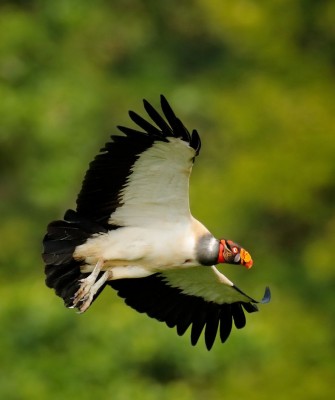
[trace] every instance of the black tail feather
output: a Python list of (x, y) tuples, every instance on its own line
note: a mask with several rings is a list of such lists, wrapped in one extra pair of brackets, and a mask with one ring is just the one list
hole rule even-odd
[[(95, 233), (106, 232), (106, 229), (96, 223), (80, 217), (78, 213), (72, 210), (68, 210), (64, 216), (64, 220), (53, 221), (48, 225), (46, 234), (43, 241), (43, 245), (44, 249), (42, 255), (45, 264), (46, 284), (49, 287), (54, 289), (57, 295), (63, 298), (65, 304), (68, 308), (72, 306), (73, 298), (80, 285), (80, 280), (87, 277), (88, 273), (82, 273), (80, 268), (83, 263), (73, 258), (73, 254), (77, 246), (82, 244)], [(96, 299), (103, 288), (95, 295)]]

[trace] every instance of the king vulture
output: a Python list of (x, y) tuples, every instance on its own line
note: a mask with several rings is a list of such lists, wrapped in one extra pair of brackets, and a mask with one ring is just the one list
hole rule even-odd
[[(240, 264), (249, 269), (253, 263), (249, 252), (231, 240), (215, 238), (206, 227), (191, 215), (189, 204), (189, 179), (193, 163), (200, 150), (201, 142), (196, 129), (191, 134), (176, 116), (165, 97), (161, 95), (161, 107), (164, 117), (144, 99), (144, 107), (153, 124), (132, 111), (128, 114), (139, 130), (118, 126), (121, 134), (113, 135), (90, 164), (77, 199), (76, 210), (67, 210), (62, 220), (50, 222), (43, 241), (46, 285), (54, 290), (63, 299), (66, 306), (85, 312), (106, 286), (111, 286), (128, 305), (139, 312), (166, 323), (168, 327), (176, 327), (178, 335), (183, 335), (190, 326), (192, 346), (196, 344), (203, 329), (207, 350), (211, 349), (218, 331), (222, 344), (229, 337), (233, 321), (236, 328), (243, 328), (246, 322), (244, 311), (251, 313), (257, 311), (257, 301), (243, 292), (215, 267), (217, 263)], [(270, 301), (270, 292), (267, 287), (261, 303)]]

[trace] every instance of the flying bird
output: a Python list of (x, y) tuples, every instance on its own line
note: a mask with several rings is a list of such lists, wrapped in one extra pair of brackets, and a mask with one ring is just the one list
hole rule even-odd
[(215, 238), (205, 226), (191, 215), (189, 204), (189, 180), (193, 164), (200, 151), (201, 141), (196, 130), (189, 132), (174, 112), (165, 97), (160, 96), (163, 115), (144, 99), (144, 107), (152, 123), (131, 110), (128, 115), (140, 130), (117, 126), (121, 133), (113, 135), (90, 164), (76, 202), (76, 210), (67, 210), (62, 220), (50, 222), (43, 242), (44, 248), (42, 256), (45, 264), (46, 285), (51, 288), (63, 299), (66, 306), (85, 312), (106, 286), (111, 286), (128, 305), (139, 312), (166, 323), (168, 327), (176, 327), (178, 335), (183, 335), (190, 326), (191, 344), (196, 345), (203, 330), (206, 348), (211, 350), (218, 332), (222, 343), (229, 337), (233, 323), (237, 329), (244, 328), (246, 321), (244, 311), (250, 313), (258, 311), (257, 303), (267, 303), (270, 299), (270, 291), (267, 287), (263, 298), (260, 302), (247, 295), (217, 269), (216, 264), (236, 264), (250, 268), (253, 263), (251, 256), (244, 248), (231, 240)]

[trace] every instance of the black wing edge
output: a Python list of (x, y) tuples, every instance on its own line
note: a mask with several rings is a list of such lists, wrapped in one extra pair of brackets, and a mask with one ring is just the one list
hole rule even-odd
[(165, 119), (159, 113), (148, 101), (143, 100), (145, 110), (156, 126), (147, 121), (133, 111), (129, 111), (129, 116), (143, 131), (122, 126), (116, 127), (125, 135), (111, 135), (111, 140), (105, 144), (105, 145), (91, 163), (85, 175), (82, 186), (77, 198), (77, 212), (97, 222), (109, 230), (109, 225), (108, 221), (111, 215), (120, 205), (119, 198), (119, 194), (126, 182), (132, 166), (136, 161), (140, 154), (152, 146), (155, 141), (159, 141), (168, 142), (169, 137), (180, 138), (188, 143), (195, 151), (195, 156), (199, 153), (201, 145), (200, 137), (195, 129), (191, 135), (181, 122), (175, 115), (166, 99), (162, 94), (161, 99), (161, 104)]
[(201, 141), (198, 132), (194, 129), (191, 134), (181, 121), (175, 114), (173, 110), (164, 95), (160, 95), (161, 107), (165, 120), (161, 115), (147, 100), (143, 99), (144, 108), (148, 115), (155, 124), (156, 126), (153, 125), (134, 111), (129, 111), (129, 115), (133, 122), (145, 131), (143, 132), (122, 126), (118, 126), (118, 129), (126, 135), (137, 134), (146, 134), (155, 140), (168, 141), (168, 137), (179, 138), (188, 143), (195, 151), (197, 156), (199, 154), (201, 146)]
[(234, 284), (233, 288), (241, 294), (246, 297), (250, 299), (250, 302), (260, 304), (266, 304), (270, 302), (271, 298), (271, 292), (269, 287), (267, 286), (265, 289), (264, 295), (263, 296), (261, 300), (259, 301), (256, 300), (246, 294), (240, 289), (236, 286)]
[[(221, 342), (224, 343), (228, 338), (232, 330), (233, 322), (237, 329), (243, 328), (246, 323), (246, 318), (244, 312), (251, 313), (258, 311), (257, 301), (243, 302), (238, 302), (230, 304), (219, 304), (212, 302), (205, 301), (203, 298), (184, 294), (180, 289), (167, 285), (160, 274), (157, 273), (148, 277), (135, 279), (124, 279), (107, 282), (109, 285), (117, 291), (119, 296), (124, 299), (126, 304), (141, 313), (145, 313), (150, 317), (162, 322), (165, 322), (168, 327), (172, 328), (176, 327), (177, 333), (181, 337), (191, 326), (191, 344), (195, 346), (204, 330), (204, 338), (207, 349), (211, 350), (216, 338), (218, 331)], [(261, 303), (270, 301), (270, 292), (267, 287), (265, 294)]]

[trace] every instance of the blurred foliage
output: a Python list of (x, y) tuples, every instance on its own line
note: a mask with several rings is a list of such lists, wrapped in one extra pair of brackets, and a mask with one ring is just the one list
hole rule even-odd
[[(0, 2), (0, 167), (1, 171), (0, 334), (0, 397), (9, 400), (76, 398), (163, 399), (330, 399), (334, 391), (334, 270), (332, 252), (335, 246), (335, 3), (330, 0), (229, 0), (172, 0), (168, 2), (129, 0), (82, 2), (77, 0), (27, 1)], [(216, 235), (230, 237), (249, 248), (257, 262), (251, 272), (227, 266), (226, 273), (251, 295), (260, 297), (265, 284), (272, 288), (273, 300), (257, 314), (248, 316), (247, 328), (240, 332), (235, 330), (226, 345), (216, 344), (209, 354), (202, 344), (192, 349), (187, 336), (179, 338), (174, 331), (126, 307), (112, 290), (106, 290), (88, 313), (79, 316), (63, 307), (60, 299), (44, 286), (43, 266), (40, 258), (41, 242), (47, 222), (61, 216), (65, 209), (73, 206), (87, 164), (119, 124), (129, 124), (126, 110), (142, 111), (140, 100), (145, 97), (157, 106), (160, 93), (164, 93), (190, 129), (197, 128), (202, 136), (203, 147), (192, 176), (191, 199), (193, 213)]]

